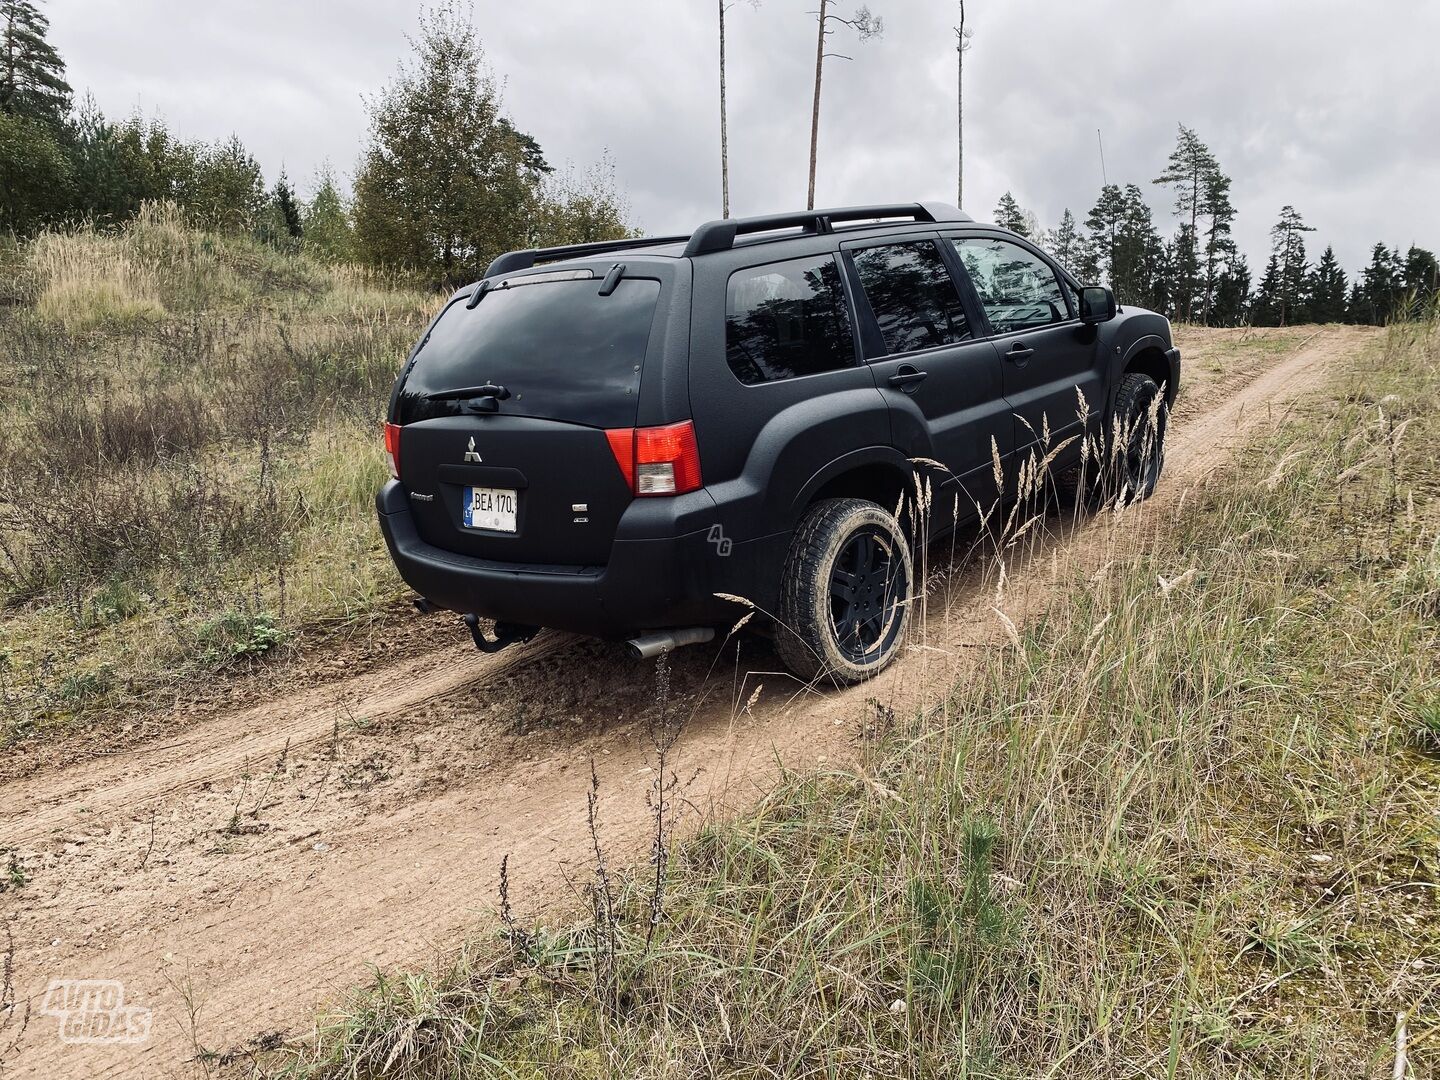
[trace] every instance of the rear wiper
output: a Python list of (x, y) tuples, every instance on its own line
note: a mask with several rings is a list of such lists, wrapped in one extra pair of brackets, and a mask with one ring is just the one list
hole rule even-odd
[(444, 400), (467, 399), (487, 397), (499, 400), (506, 400), (511, 396), (509, 390), (503, 386), (491, 383), (487, 383), (482, 385), (441, 391), (425, 395), (427, 400)]

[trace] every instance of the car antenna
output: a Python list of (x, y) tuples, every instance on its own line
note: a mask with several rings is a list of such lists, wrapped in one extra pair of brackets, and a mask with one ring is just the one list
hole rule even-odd
[(1108, 186), (1108, 176), (1106, 170), (1103, 151), (1103, 141), (1101, 135), (1101, 129), (1097, 127), (1097, 144), (1099, 148), (1099, 154), (1102, 171), (1102, 186)]

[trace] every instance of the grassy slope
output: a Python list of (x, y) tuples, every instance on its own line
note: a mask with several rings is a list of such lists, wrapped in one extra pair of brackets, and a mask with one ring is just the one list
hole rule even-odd
[(192, 232), (161, 207), (116, 233), (47, 234), (9, 257), (0, 331), (0, 745), (56, 730), (103, 710), (123, 708), (190, 681), (201, 683), (303, 634), (369, 615), (402, 592), (375, 539), (371, 499), (386, 472), (377, 427), (395, 370), (436, 302), (433, 296), (400, 288), (353, 268), (325, 266), (245, 240)]
[(1406, 1018), (1414, 1077), (1440, 1069), (1440, 674), (1440, 470), (1432, 452), (1440, 437), (1440, 334), (1401, 327), (1343, 378), (1333, 398), (1304, 411), (1186, 506), (1144, 553), (1074, 582), (1061, 605), (984, 660), (938, 709), (916, 717), (876, 717), (885, 732), (857, 772), (795, 777), (740, 820), (715, 826), (672, 852), (658, 931), (647, 948), (652, 896), (644, 869), (620, 888), (614, 911), (566, 929), (512, 931), (468, 948), (449, 971), (381, 978), (330, 1019), (316, 1044), (266, 1069), (314, 1077), (589, 1076), (1301, 1076), (1390, 1074), (1397, 1012)]

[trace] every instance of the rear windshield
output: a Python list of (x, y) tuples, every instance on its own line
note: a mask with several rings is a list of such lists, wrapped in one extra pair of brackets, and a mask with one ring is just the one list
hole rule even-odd
[(432, 329), (402, 390), (412, 407), (430, 396), (493, 383), (510, 392), (500, 405), (500, 413), (570, 421), (602, 427), (626, 427), (634, 424), (640, 374), (661, 286), (656, 280), (622, 279), (611, 295), (599, 296), (601, 280), (550, 281), (528, 285), (516, 283), (491, 289), (474, 309), (467, 309), (464, 299), (452, 303)]

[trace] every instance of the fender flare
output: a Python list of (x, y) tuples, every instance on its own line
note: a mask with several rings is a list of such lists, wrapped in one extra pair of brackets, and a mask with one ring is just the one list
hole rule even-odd
[(1142, 352), (1153, 350), (1161, 355), (1170, 372), (1166, 388), (1166, 400), (1172, 405), (1178, 392), (1178, 375), (1175, 350), (1171, 342), (1159, 334), (1145, 333), (1138, 337), (1125, 348), (1123, 354), (1113, 370), (1109, 400), (1109, 405), (1113, 407), (1115, 395), (1118, 391), (1120, 376), (1130, 365), (1133, 359)]
[(914, 473), (914, 466), (907, 457), (893, 446), (881, 446), (877, 445), (850, 451), (833, 460), (815, 473), (803, 484), (791, 503), (790, 510), (791, 521), (797, 521), (818, 492), (829, 482), (855, 469), (872, 465), (882, 465), (892, 469), (903, 486)]

